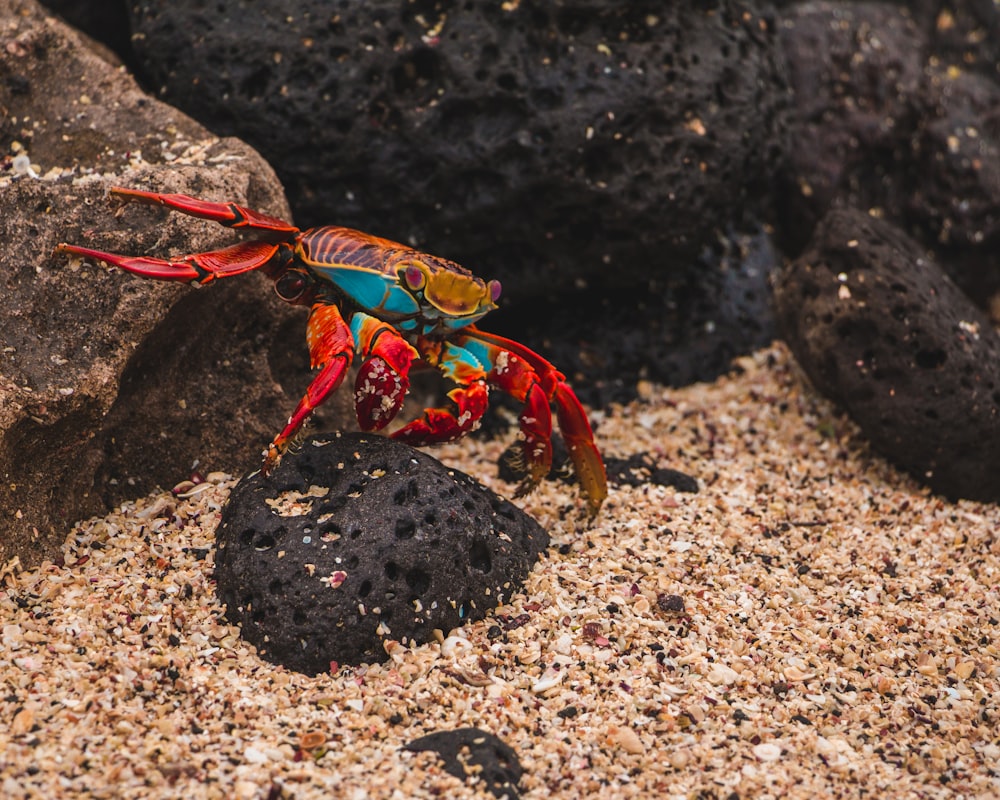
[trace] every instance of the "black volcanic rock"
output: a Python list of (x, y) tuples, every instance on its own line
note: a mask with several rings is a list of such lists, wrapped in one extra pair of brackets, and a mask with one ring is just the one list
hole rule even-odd
[(308, 437), (299, 452), (286, 456), (269, 478), (254, 473), (235, 486), (217, 531), (216, 574), (219, 598), (227, 605), (227, 618), (241, 625), (243, 635), (268, 660), (311, 675), (327, 670), (332, 662), (352, 664), (385, 660), (384, 640), (427, 642), (436, 628), (447, 631), (471, 620), (478, 620), (518, 590), (549, 538), (533, 519), (465, 475), (408, 446), (372, 433)]
[(474, 777), (486, 784), (486, 789), (498, 798), (505, 797), (509, 800), (516, 800), (519, 796), (518, 784), (523, 773), (523, 769), (513, 749), (503, 741), (489, 732), (476, 728), (463, 728), (454, 730), (436, 732), (418, 738), (408, 743), (404, 749), (414, 752), (433, 751), (439, 755), (447, 772), (464, 781)]
[(706, 7), (703, 3), (479, 2), (460, 4), (374, 2), (329, 4), (320, 0), (289, 0), (261, 5), (243, 0), (136, 0), (130, 4), (134, 46), (153, 87), (178, 108), (190, 110), (214, 131), (236, 134), (262, 151), (282, 177), (299, 223), (348, 225), (421, 246), (503, 282), (511, 300), (583, 281), (608, 286), (684, 266), (728, 222), (768, 206), (771, 173), (781, 148), (782, 112), (787, 101), (771, 23), (752, 3), (723, 0)]
[(891, 225), (856, 210), (834, 210), (822, 221), (808, 250), (788, 267), (775, 286), (775, 309), (789, 346), (815, 387), (845, 408), (877, 449), (897, 465), (948, 498), (964, 498), (994, 502), (1000, 500), (1000, 337), (987, 319), (916, 243)]
[(790, 115), (792, 130), (781, 175), (785, 185), (780, 223), (785, 246), (797, 254), (809, 240), (812, 230), (838, 196), (850, 197), (850, 204), (865, 207), (893, 202), (886, 195), (898, 192), (909, 153), (909, 142), (918, 121), (917, 98), (920, 90), (927, 37), (906, 7), (887, 3), (806, 2), (788, 7), (777, 26), (795, 100)]

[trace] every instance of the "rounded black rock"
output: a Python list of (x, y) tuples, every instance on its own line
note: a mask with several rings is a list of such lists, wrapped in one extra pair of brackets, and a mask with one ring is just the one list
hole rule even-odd
[(451, 470), (429, 455), (375, 434), (332, 434), (307, 438), (298, 453), (288, 455), (268, 478), (256, 473), (245, 477), (233, 490), (217, 530), (216, 580), (218, 594), (230, 618), (265, 659), (311, 675), (328, 670), (331, 663), (352, 664), (385, 660), (384, 640), (426, 643), (436, 628), (445, 631), (482, 617), (517, 591), (550, 538), (530, 516), (459, 471)]
[(834, 210), (823, 219), (807, 251), (788, 266), (774, 287), (776, 313), (785, 338), (806, 374), (819, 390), (845, 408), (877, 450), (900, 467), (945, 496), (992, 502), (1000, 500), (1000, 338), (988, 320), (919, 246), (893, 225), (854, 209)]

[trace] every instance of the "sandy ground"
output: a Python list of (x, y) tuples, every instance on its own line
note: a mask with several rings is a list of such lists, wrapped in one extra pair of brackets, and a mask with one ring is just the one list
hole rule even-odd
[[(217, 474), (193, 497), (151, 496), (69, 530), (61, 564), (0, 575), (0, 793), (3, 797), (242, 798), (404, 798), (489, 796), (445, 773), (434, 755), (402, 752), (401, 745), (427, 732), (474, 725), (492, 732), (514, 747), (525, 770), (521, 797), (943, 797), (1000, 796), (1000, 508), (943, 501), (873, 456), (855, 428), (805, 386), (784, 349), (777, 347), (740, 361), (740, 375), (679, 390), (643, 386), (643, 400), (598, 417), (600, 447), (611, 456), (646, 451), (701, 482), (698, 495), (650, 485), (615, 489), (592, 528), (580, 528), (575, 488), (549, 483), (523, 504), (553, 534), (553, 546), (513, 601), (496, 612), (519, 626), (495, 616), (419, 648), (392, 646), (388, 663), (309, 678), (263, 663), (224, 620), (212, 587), (212, 533), (232, 480)], [(504, 443), (468, 440), (433, 450), (433, 454), (503, 493), (514, 489), (493, 476)]]

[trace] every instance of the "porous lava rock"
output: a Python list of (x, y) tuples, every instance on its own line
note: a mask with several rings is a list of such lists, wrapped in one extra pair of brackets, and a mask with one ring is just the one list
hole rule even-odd
[(331, 7), (323, 0), (290, 0), (262, 5), (245, 0), (134, 0), (130, 5), (134, 47), (154, 90), (216, 131), (238, 135), (259, 149), (276, 168), (302, 223), (344, 224), (422, 246), (505, 283), (512, 299), (583, 281), (607, 286), (685, 264), (714, 236), (716, 227), (768, 205), (770, 176), (781, 148), (781, 115), (786, 99), (773, 26), (751, 1), (598, 3), (526, 0), (519, 3), (374, 0)]
[(887, 222), (853, 209), (836, 209), (822, 221), (807, 251), (784, 271), (775, 285), (775, 309), (786, 339), (801, 366), (817, 388), (846, 409), (877, 450), (900, 467), (945, 496), (995, 502), (1000, 499), (1000, 338), (984, 314), (960, 291), (918, 244)]
[(519, 796), (519, 783), (524, 771), (515, 752), (507, 743), (490, 733), (478, 728), (462, 728), (449, 731), (439, 731), (415, 739), (405, 745), (405, 749), (414, 752), (432, 751), (439, 755), (447, 772), (465, 782), (473, 778), (486, 784), (485, 788), (496, 797), (516, 800)]
[(652, 270), (643, 284), (622, 284), (597, 291), (579, 288), (503, 306), (484, 320), (483, 327), (509, 337), (538, 345), (540, 350), (568, 376), (582, 402), (597, 407), (634, 400), (638, 381), (646, 380), (677, 387), (714, 379), (728, 372), (737, 356), (772, 343), (777, 333), (770, 304), (770, 275), (778, 259), (769, 233), (759, 231), (743, 233), (731, 231), (690, 263), (692, 268), (665, 275)]
[(249, 475), (234, 488), (217, 531), (216, 577), (219, 597), (227, 606), (227, 618), (241, 626), (243, 635), (268, 660), (311, 675), (329, 670), (332, 662), (351, 665), (385, 660), (385, 640), (426, 643), (435, 629), (446, 631), (483, 616), (516, 593), (549, 540), (547, 534), (532, 518), (465, 475), (404, 444), (370, 433), (310, 437), (297, 453), (286, 456), (271, 476)]
[(934, 251), (940, 266), (982, 307), (988, 307), (1000, 288), (1000, 126), (996, 109), (1000, 103), (1000, 75), (996, 68), (1000, 46), (1000, 12), (995, 4), (966, 0), (943, 3), (817, 2), (791, 4), (781, 12), (777, 29), (795, 99), (789, 114), (788, 154), (779, 172), (780, 192), (776, 219), (780, 245), (791, 255), (799, 254), (811, 238), (813, 228), (831, 206), (873, 209)]
[[(276, 176), (255, 152), (237, 140), (219, 139), (189, 118), (146, 95), (120, 67), (105, 60), (80, 35), (48, 15), (31, 0), (0, 0), (0, 209), (0, 480), (0, 564), (16, 559), (24, 568), (56, 556), (70, 526), (120, 500), (187, 477), (195, 460), (205, 469), (239, 470), (255, 463), (261, 448), (279, 428), (308, 377), (303, 315), (271, 298), (267, 282), (253, 275), (199, 291), (148, 281), (86, 261), (53, 256), (55, 244), (66, 241), (117, 252), (164, 255), (212, 249), (234, 242), (233, 233), (216, 225), (151, 208), (130, 208), (117, 217), (106, 202), (106, 188), (116, 184), (232, 199), (284, 217), (289, 211)], [(277, 382), (294, 372), (295, 386), (286, 396)]]
[(983, 250), (1000, 245), (1000, 97), (1000, 75), (990, 76), (940, 67), (927, 70), (931, 110), (920, 128), (914, 149), (915, 175), (912, 193), (907, 195), (911, 212), (916, 223), (941, 244), (957, 247), (980, 246)]
[(886, 191), (902, 191), (903, 161), (909, 158), (909, 141), (919, 117), (916, 101), (921, 85), (927, 37), (907, 6), (881, 2), (809, 2), (792, 5), (782, 13), (777, 31), (794, 98), (789, 117), (788, 157), (782, 164), (781, 176), (785, 189), (780, 195), (782, 244), (796, 254), (806, 245), (816, 224), (838, 196), (849, 195), (856, 206), (886, 205)]

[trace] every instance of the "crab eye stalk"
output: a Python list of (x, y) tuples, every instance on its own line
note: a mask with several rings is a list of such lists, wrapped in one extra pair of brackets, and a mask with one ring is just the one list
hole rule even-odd
[(403, 278), (408, 288), (413, 291), (417, 291), (425, 287), (426, 281), (426, 276), (423, 270), (418, 265), (410, 263), (403, 271)]
[(501, 283), (497, 280), (490, 280), (487, 285), (491, 299), (494, 304), (498, 302), (502, 293), (502, 288)]
[(297, 271), (288, 271), (275, 282), (274, 287), (277, 294), (281, 299), (287, 302), (294, 302), (301, 298), (310, 285), (310, 282), (304, 273)]

